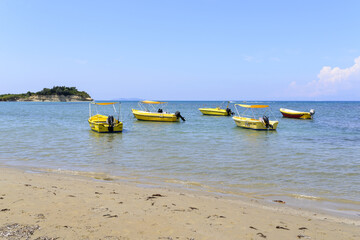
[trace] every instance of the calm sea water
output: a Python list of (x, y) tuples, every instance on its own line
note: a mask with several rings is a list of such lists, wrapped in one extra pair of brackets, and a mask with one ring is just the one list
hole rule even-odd
[[(21, 166), (104, 173), (109, 175), (133, 177), (182, 186), (195, 186), (211, 191), (234, 194), (249, 193), (261, 196), (287, 196), (294, 199), (323, 200), (328, 208), (360, 211), (360, 102), (264, 102), (260, 104), (269, 104), (279, 123), (277, 131), (269, 132), (248, 130), (237, 127), (231, 117), (218, 117), (204, 116), (198, 111), (199, 107), (213, 107), (221, 102), (170, 102), (167, 109), (173, 112), (177, 110), (186, 118), (187, 122), (171, 123), (145, 122), (136, 120), (131, 113), (131, 108), (137, 108), (137, 102), (123, 102), (121, 110), (124, 132), (117, 134), (101, 134), (90, 131), (87, 120), (89, 114), (88, 103), (21, 103), (9, 102), (0, 104), (0, 161), (1, 165)], [(299, 120), (282, 118), (279, 107), (308, 111), (313, 107), (316, 111), (314, 120)]]

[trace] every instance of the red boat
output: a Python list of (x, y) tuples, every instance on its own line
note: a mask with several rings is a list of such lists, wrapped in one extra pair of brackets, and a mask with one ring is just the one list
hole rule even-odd
[(315, 110), (313, 109), (312, 109), (308, 112), (302, 112), (288, 109), (282, 108), (280, 108), (280, 112), (282, 113), (283, 117), (291, 118), (304, 119), (312, 119), (313, 115), (315, 114)]

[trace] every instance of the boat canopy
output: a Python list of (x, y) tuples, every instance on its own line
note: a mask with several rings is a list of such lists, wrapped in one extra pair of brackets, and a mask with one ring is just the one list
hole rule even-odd
[[(121, 102), (90, 102), (89, 105), (89, 118), (90, 118), (95, 115), (99, 114), (98, 108), (102, 109), (102, 111), (106, 110), (104, 111), (109, 115), (113, 115), (113, 114), (117, 115), (117, 120), (120, 121), (120, 112)], [(111, 113), (108, 111), (112, 108), (113, 109), (113, 113)], [(110, 106), (108, 107), (97, 107), (99, 106)], [(117, 107), (118, 105), (118, 110), (116, 109)], [(100, 114), (103, 115), (104, 113)]]
[(93, 104), (98, 105), (109, 105), (118, 104), (118, 102), (111, 102), (97, 103), (93, 102)]
[(240, 104), (236, 104), (234, 105), (240, 106), (246, 108), (266, 108), (270, 106), (268, 105), (250, 105)]
[(149, 104), (163, 104), (167, 102), (154, 101), (146, 100), (144, 101), (142, 101), (142, 103)]

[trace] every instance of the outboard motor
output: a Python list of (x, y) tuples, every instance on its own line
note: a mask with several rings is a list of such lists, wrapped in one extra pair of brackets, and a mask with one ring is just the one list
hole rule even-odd
[(315, 110), (313, 109), (310, 110), (310, 115), (313, 116), (315, 114)]
[(182, 116), (181, 115), (179, 111), (176, 111), (175, 114), (176, 117), (179, 118), (180, 118), (184, 121), (186, 121), (186, 119)]
[(264, 115), (262, 118), (262, 121), (266, 128), (268, 129), (269, 127), (273, 129), (273, 125), (271, 125), (268, 117)]
[(227, 111), (228, 116), (234, 115), (234, 111), (233, 113), (230, 108), (226, 108), (226, 113)]
[(114, 124), (115, 126), (115, 121), (113, 116), (108, 116), (107, 121), (107, 122), (109, 126), (108, 128), (109, 132), (113, 132)]
[(163, 113), (163, 109), (159, 108), (158, 111), (158, 113)]

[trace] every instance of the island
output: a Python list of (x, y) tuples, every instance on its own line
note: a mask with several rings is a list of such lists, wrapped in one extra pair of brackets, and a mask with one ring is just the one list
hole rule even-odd
[(93, 100), (87, 92), (83, 91), (78, 91), (76, 87), (55, 86), (50, 89), (45, 87), (43, 90), (36, 92), (32, 92), (28, 91), (27, 93), (17, 94), (4, 94), (0, 95), (0, 101), (23, 101), (46, 102), (70, 102), (87, 101), (91, 101)]

